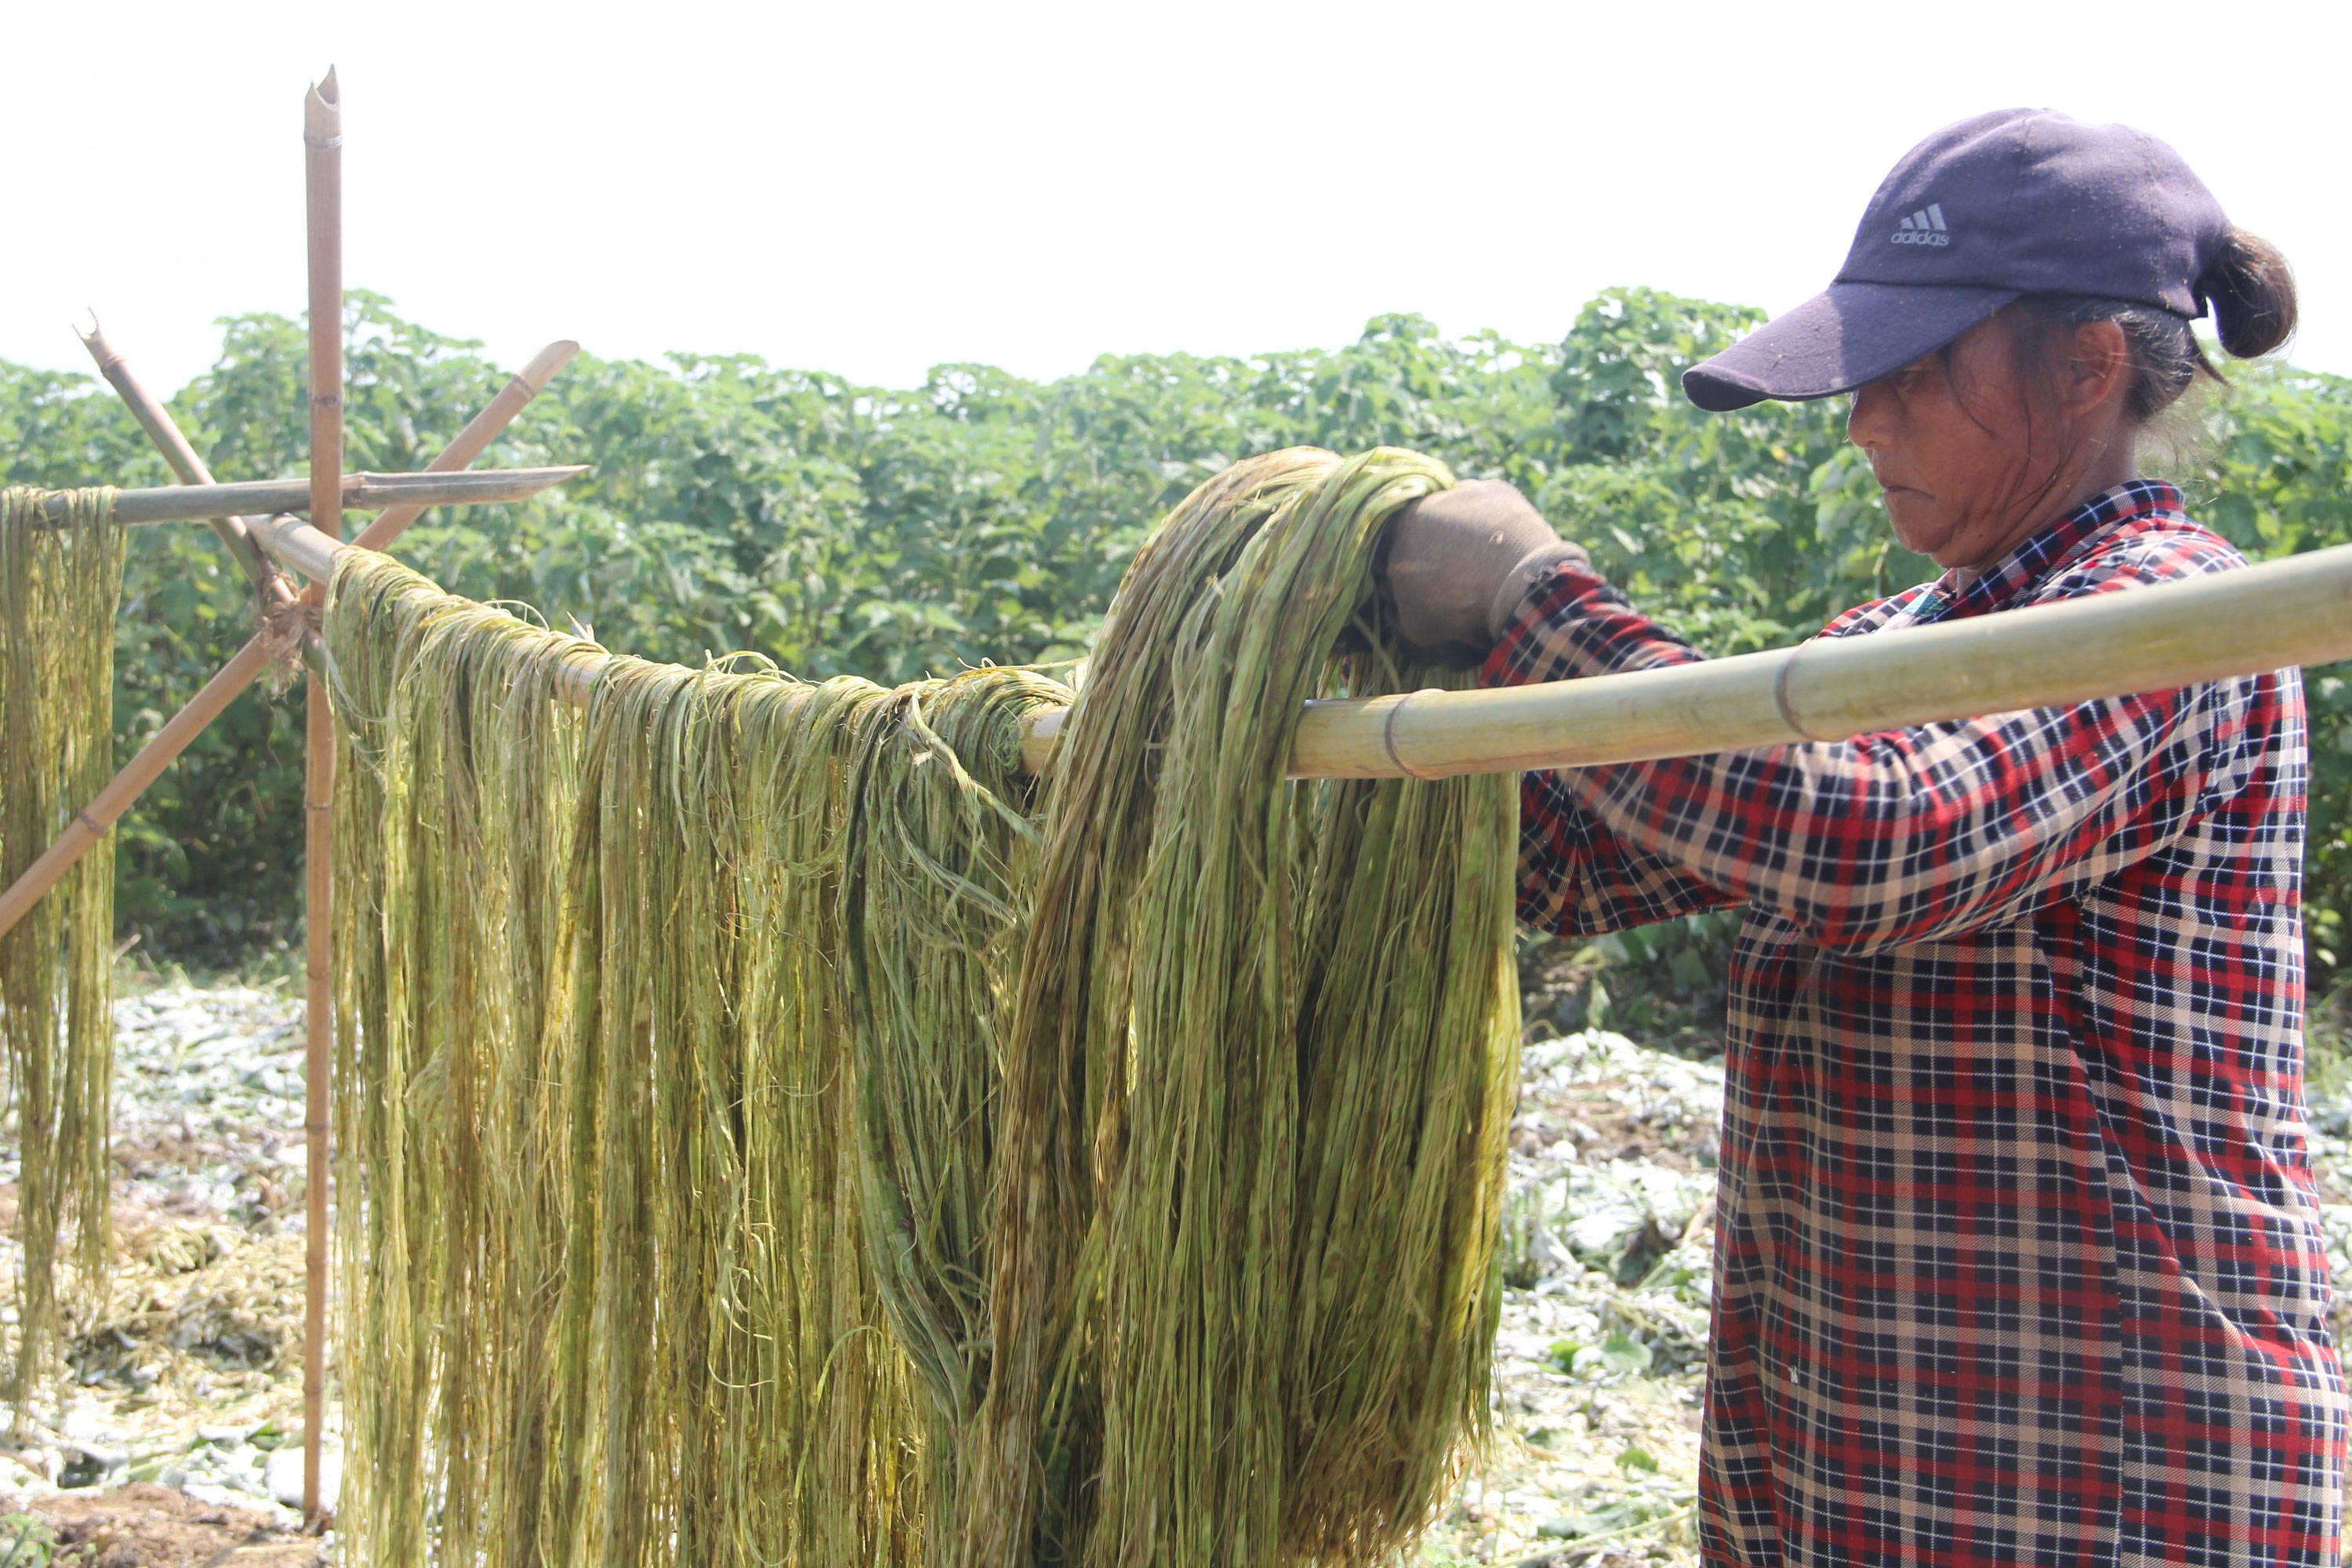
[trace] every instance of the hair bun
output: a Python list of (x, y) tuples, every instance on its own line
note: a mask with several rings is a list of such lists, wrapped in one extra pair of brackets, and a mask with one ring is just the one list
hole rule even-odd
[(2248, 359), (2273, 352), (2289, 341), (2298, 322), (2298, 310), (2294, 276), (2283, 254), (2271, 243), (2242, 228), (2232, 227), (2221, 251), (2198, 282), (2198, 291), (2211, 303), (2221, 346), (2234, 358)]

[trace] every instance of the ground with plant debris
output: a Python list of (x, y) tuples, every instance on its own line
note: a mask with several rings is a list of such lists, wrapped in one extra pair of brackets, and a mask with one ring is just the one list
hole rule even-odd
[[(19, 1536), (53, 1538), (58, 1568), (194, 1568), (197, 1563), (279, 1568), (322, 1562), (320, 1541), (298, 1537), (304, 1228), (300, 1001), (288, 985), (165, 984), (127, 977), (118, 1005), (114, 1117), (116, 1262), (102, 1295), (65, 1286), (69, 1379), (37, 1402), (29, 1429), (0, 1436), (0, 1508), (22, 1510), (0, 1520), (0, 1563)], [(14, 1142), (0, 1152), (0, 1205), (14, 1200)], [(14, 1245), (0, 1242), (0, 1267), (16, 1267)]]
[[(41, 1554), (9, 1555), (17, 1540), (48, 1541), (56, 1568), (288, 1568), (332, 1562), (332, 1542), (298, 1535), (302, 1281), (301, 1003), (289, 984), (156, 983), (127, 983), (118, 1007), (116, 1121), (118, 1262), (103, 1299), (69, 1293), (71, 1378), (12, 1442), (0, 1436), (0, 1564), (33, 1568)], [(1506, 1209), (1504, 1320), (1496, 1348), (1495, 1442), (1435, 1522), (1420, 1554), (1424, 1566), (1544, 1563), (1564, 1568), (1695, 1563), (1694, 1505), (1722, 1072), (1719, 1061), (1659, 1050), (1583, 1023), (1592, 988), (1589, 964), (1566, 972), (1576, 1005), (1533, 991)], [(2352, 1271), (2352, 1077), (2332, 1053), (2314, 1076), (2315, 1135), (2336, 1267)], [(13, 1153), (0, 1148), (0, 1209), (13, 1194)], [(1659, 1030), (1686, 1053), (1705, 1049), (1701, 1033)]]
[(1504, 1221), (1505, 1307), (1496, 1349), (1495, 1438), (1486, 1464), (1470, 1475), (1424, 1544), (1423, 1562), (1509, 1564), (1552, 1553), (1559, 1563), (1691, 1562), (1717, 1146), (1723, 1094), (1722, 1067), (1643, 1047), (1620, 1035), (1591, 1029), (1527, 1047)]

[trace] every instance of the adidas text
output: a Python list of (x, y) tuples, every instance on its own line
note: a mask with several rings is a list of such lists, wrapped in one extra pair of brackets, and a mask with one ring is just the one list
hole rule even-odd
[(1890, 237), (1891, 243), (1943, 247), (1950, 244), (1947, 223), (1939, 204), (1932, 204), (1900, 220), (1900, 226)]

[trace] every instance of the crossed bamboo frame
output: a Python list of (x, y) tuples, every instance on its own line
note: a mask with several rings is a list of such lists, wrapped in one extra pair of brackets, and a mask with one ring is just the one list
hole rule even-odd
[[(81, 341), (183, 485), (118, 492), (113, 517), (122, 524), (207, 521), (249, 580), (261, 626), (245, 646), (167, 721), (0, 898), (0, 938), (104, 836), (135, 800), (237, 696), (279, 658), (305, 644), (316, 659), (316, 616), (325, 593), (322, 575), (298, 591), (259, 543), (306, 504), (313, 521), (305, 530), (340, 540), (343, 510), (383, 509), (352, 546), (383, 550), (431, 506), (520, 500), (587, 470), (583, 467), (465, 472), (579, 351), (573, 341), (553, 342), (530, 360), (418, 475), (344, 475), (340, 88), (332, 69), (304, 96), (310, 469), (307, 479), (219, 485), (161, 402), (148, 391), (96, 322)], [(303, 1512), (313, 1528), (325, 1522), (320, 1487), (328, 1250), (328, 1090), (332, 1031), (331, 822), (335, 731), (324, 683), (313, 678), (306, 688), (305, 841), (307, 1234), (306, 1237)]]
[[(2352, 658), (2352, 544), (2221, 574), (1866, 638), (1825, 641), (1703, 663), (1545, 685), (1312, 702), (1296, 718), (1290, 778), (1409, 777), (1616, 764), (1779, 744), (1831, 741), (1925, 723), (2113, 697)], [(331, 826), (335, 737), (315, 627), (336, 557), (351, 550), (383, 551), (429, 506), (523, 500), (587, 470), (580, 467), (465, 472), (579, 351), (570, 340), (542, 349), (418, 475), (343, 474), (340, 95), (332, 70), (305, 95), (310, 463), (308, 479), (221, 485), (94, 322), (83, 343), (184, 484), (117, 494), (117, 521), (208, 521), (252, 584), (259, 627), (250, 640), (163, 726), (0, 898), (2, 939), (234, 698), (294, 646), (307, 648), (305, 822), (307, 1200), (304, 1514), (314, 1527), (325, 1521), (320, 1493), (328, 1252), (328, 1090), (332, 1028)], [(1072, 710), (1047, 709), (1032, 718), (1022, 750), (1029, 772), (1049, 773)], [(562, 696), (585, 707), (602, 667), (581, 660), (562, 671)], [(341, 540), (342, 510), (383, 508), (353, 541)]]

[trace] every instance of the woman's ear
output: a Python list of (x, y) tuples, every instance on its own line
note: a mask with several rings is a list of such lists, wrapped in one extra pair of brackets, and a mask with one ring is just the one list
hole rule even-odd
[(2079, 418), (2105, 405), (2111, 397), (2119, 403), (2127, 395), (2132, 367), (2129, 345), (2122, 328), (2113, 321), (2095, 321), (2076, 327), (2063, 381), (2065, 415)]

